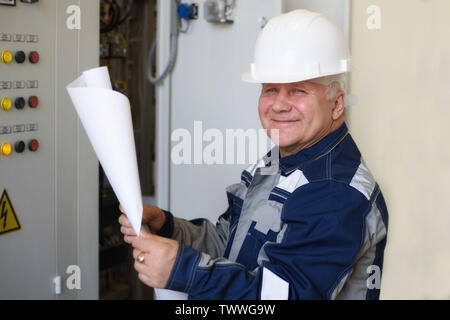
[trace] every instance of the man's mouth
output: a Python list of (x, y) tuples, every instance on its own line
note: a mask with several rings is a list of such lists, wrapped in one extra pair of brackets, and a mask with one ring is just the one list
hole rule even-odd
[(272, 120), (273, 122), (277, 124), (286, 125), (293, 124), (291, 123), (299, 122), (299, 120), (285, 120), (279, 119), (281, 120), (273, 119)]

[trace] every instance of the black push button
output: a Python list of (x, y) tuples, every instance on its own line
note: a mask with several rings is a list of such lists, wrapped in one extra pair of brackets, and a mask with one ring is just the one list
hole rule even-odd
[(20, 110), (24, 109), (26, 102), (24, 98), (22, 97), (20, 97), (15, 99), (15, 105), (16, 109)]
[(19, 51), (15, 53), (15, 61), (20, 64), (25, 62), (26, 58), (26, 56), (25, 52), (21, 51)]
[(26, 145), (24, 141), (19, 141), (15, 143), (15, 151), (18, 153), (23, 153), (25, 149)]

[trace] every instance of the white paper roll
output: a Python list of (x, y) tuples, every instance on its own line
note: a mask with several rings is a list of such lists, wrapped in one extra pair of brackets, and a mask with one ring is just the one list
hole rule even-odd
[(135, 232), (139, 237), (142, 218), (143, 206), (137, 163), (130, 104), (127, 96), (112, 90), (108, 70), (105, 66), (85, 71), (80, 77), (66, 87), (83, 126), (107, 177), (118, 199), (129, 219)]
[(155, 291), (156, 300), (188, 300), (188, 294), (181, 292), (174, 291), (165, 289), (154, 289)]

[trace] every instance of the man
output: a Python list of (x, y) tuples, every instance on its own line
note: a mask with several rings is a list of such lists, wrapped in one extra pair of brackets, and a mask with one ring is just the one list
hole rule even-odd
[[(135, 267), (141, 280), (149, 286), (187, 292), (191, 299), (378, 299), (387, 229), (388, 217), (387, 209), (379, 187), (365, 165), (344, 121), (345, 94), (343, 88), (344, 76), (349, 70), (349, 54), (347, 45), (341, 31), (323, 15), (303, 10), (297, 10), (271, 19), (259, 35), (255, 51), (255, 60), (250, 73), (244, 75), (244, 80), (263, 84), (258, 107), (262, 126), (271, 134), (272, 129), (278, 130), (277, 147), (262, 160), (242, 173), (241, 182), (227, 188), (229, 207), (215, 225), (206, 220), (186, 221), (156, 207), (145, 207), (143, 222), (149, 225), (153, 235), (144, 233), (138, 240), (124, 214), (119, 218), (126, 241), (134, 246)], [(263, 175), (261, 168), (277, 165), (277, 174)], [(272, 153), (279, 153), (279, 161), (272, 159)]]

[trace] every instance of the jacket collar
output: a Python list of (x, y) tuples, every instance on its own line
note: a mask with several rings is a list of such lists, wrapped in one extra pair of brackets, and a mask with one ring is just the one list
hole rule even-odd
[[(348, 129), (346, 123), (343, 123), (339, 129), (331, 133), (320, 141), (311, 147), (303, 150), (294, 155), (279, 159), (279, 166), (283, 175), (288, 175), (297, 169), (301, 166), (305, 164), (316, 160), (331, 152), (348, 134)], [(279, 148), (275, 148), (271, 151), (275, 152), (279, 152)], [(270, 157), (270, 152), (268, 156)]]

